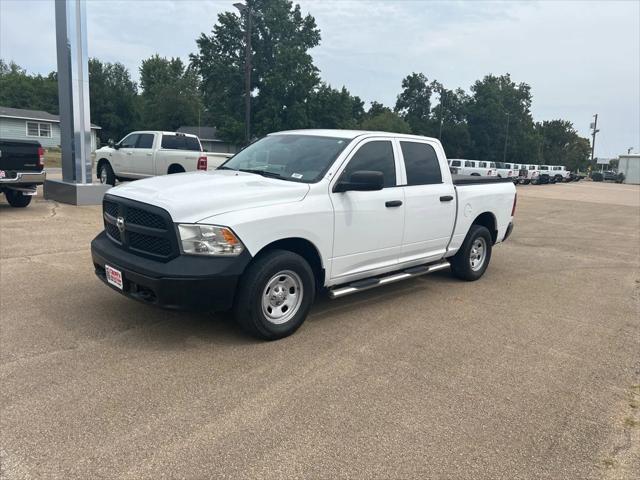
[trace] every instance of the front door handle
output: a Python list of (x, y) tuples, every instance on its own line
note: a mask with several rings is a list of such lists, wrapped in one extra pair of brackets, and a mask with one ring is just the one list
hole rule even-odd
[(403, 202), (399, 200), (395, 200), (393, 201), (389, 201), (385, 202), (385, 206), (389, 208), (401, 206)]
[(454, 197), (451, 195), (447, 195), (445, 196), (441, 196), (440, 199), (441, 202), (445, 202), (452, 201)]

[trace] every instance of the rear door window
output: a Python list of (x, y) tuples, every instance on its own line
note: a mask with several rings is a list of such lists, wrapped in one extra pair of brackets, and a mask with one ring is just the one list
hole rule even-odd
[(423, 143), (414, 142), (400, 141), (401, 148), (404, 159), (408, 186), (434, 184), (442, 183), (442, 178), (441, 171), (436, 152), (431, 145)]
[(458, 167), (462, 166), (461, 165), (461, 162), (456, 160), (455, 160), (451, 162), (451, 166)]
[(182, 135), (171, 135), (167, 134), (162, 136), (162, 142), (161, 147), (164, 149), (182, 150), (197, 151), (201, 151), (200, 145), (196, 137), (189, 137)]
[(469, 167), (473, 168), (475, 167), (475, 163), (472, 161), (465, 161), (465, 167)]

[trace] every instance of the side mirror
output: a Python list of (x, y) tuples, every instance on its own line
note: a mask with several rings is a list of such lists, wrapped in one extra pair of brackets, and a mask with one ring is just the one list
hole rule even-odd
[(113, 139), (109, 139), (107, 143), (110, 148), (115, 148), (115, 143)]
[(351, 174), (348, 181), (339, 181), (334, 188), (334, 192), (359, 191), (373, 191), (382, 190), (384, 186), (384, 176), (382, 172), (378, 171), (363, 171), (356, 171)]

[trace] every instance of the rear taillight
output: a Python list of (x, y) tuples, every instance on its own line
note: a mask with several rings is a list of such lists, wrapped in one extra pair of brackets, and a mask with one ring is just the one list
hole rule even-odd
[(198, 159), (197, 166), (197, 170), (201, 170), (206, 171), (207, 169), (207, 157), (205, 156), (200, 156)]
[(38, 150), (38, 165), (37, 165), (39, 168), (43, 168), (44, 166), (44, 149), (41, 147), (39, 147)]
[(515, 214), (517, 202), (517, 192), (514, 196), (514, 198), (511, 215), (513, 217)]

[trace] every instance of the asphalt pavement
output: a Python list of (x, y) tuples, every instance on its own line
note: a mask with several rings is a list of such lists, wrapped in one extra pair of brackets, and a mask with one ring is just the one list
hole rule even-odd
[(640, 467), (640, 187), (582, 182), (574, 184), (519, 187), (515, 230), (508, 242), (495, 248), (490, 267), (480, 282), (459, 282), (446, 271), (334, 301), (320, 300), (298, 333), (278, 342), (259, 342), (243, 334), (228, 316), (166, 312), (121, 297), (94, 277), (88, 242), (102, 229), (100, 207), (74, 207), (37, 199), (27, 209), (13, 209), (0, 200), (0, 477), (4, 479), (199, 479), (214, 478), (545, 479), (638, 478)]

